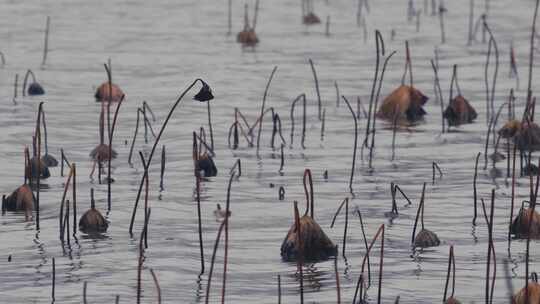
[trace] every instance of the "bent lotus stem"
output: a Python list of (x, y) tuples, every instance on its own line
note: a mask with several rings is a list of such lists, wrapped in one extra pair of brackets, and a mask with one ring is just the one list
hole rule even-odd
[(372, 248), (376, 240), (381, 236), (381, 245), (380, 254), (379, 269), (378, 290), (377, 303), (379, 304), (381, 303), (382, 289), (383, 262), (384, 260), (384, 250), (385, 226), (386, 225), (382, 224), (377, 231), (368, 248), (362, 262), (361, 273), (362, 275), (364, 272), (366, 262)]
[[(41, 171), (42, 165), (40, 160), (41, 158), (41, 129), (40, 131), (41, 123), (41, 114), (43, 110), (43, 103), (45, 102), (40, 102), (39, 104), (36, 125), (35, 132), (35, 136), (37, 143), (37, 152), (36, 156), (37, 164), (37, 174), (36, 181), (37, 179), (36, 187), (37, 185), (36, 194), (36, 230), (40, 230), (39, 220), (40, 218), (40, 189)], [(31, 168), (31, 162), (30, 165)], [(32, 175), (32, 173), (29, 174)]]
[(193, 153), (194, 169), (194, 174), (196, 181), (196, 193), (197, 207), (198, 229), (199, 244), (200, 254), (201, 266), (201, 270), (200, 274), (203, 274), (205, 270), (204, 254), (204, 250), (202, 232), (201, 208), (200, 195), (200, 177), (197, 171), (197, 162), (199, 157), (197, 141), (196, 136), (196, 132), (193, 132), (193, 150), (192, 155)]
[(272, 71), (271, 73), (264, 92), (260, 114), (261, 112), (261, 119), (259, 123), (257, 139), (257, 154), (258, 154), (260, 146), (260, 140), (262, 129), (263, 124), (262, 117), (264, 115), (264, 111), (269, 88), (272, 80), (277, 69), (277, 66), (275, 66)]
[(294, 214), (295, 224), (296, 242), (298, 258), (297, 259), (297, 272), (299, 273), (300, 281), (299, 279), (300, 285), (300, 303), (302, 304), (304, 303), (303, 286), (303, 265), (304, 253), (303, 251), (304, 247), (302, 238), (300, 237), (302, 232), (301, 228), (299, 212), (298, 207), (298, 202), (294, 200)]
[(419, 217), (421, 219), (421, 223), (422, 231), (424, 228), (423, 215), (424, 203), (425, 193), (426, 183), (424, 182), (419, 206), (418, 207), (414, 225), (413, 230), (411, 244), (415, 245), (414, 244), (415, 239), (416, 235), (416, 231)]
[[(485, 204), (483, 199), (481, 199), (484, 217), (485, 220), (488, 227), (488, 254), (486, 264), (486, 279), (485, 296), (486, 304), (492, 303), (493, 298), (494, 286), (496, 278), (496, 258), (495, 251), (493, 243), (493, 225), (494, 207), (495, 193), (495, 189), (492, 189), (491, 196), (491, 205), (489, 219), (487, 214)], [(489, 278), (491, 273), (490, 269), (491, 264), (491, 260), (493, 260), (493, 272), (491, 286), (490, 285)]]
[(322, 119), (322, 104), (320, 95), (319, 84), (316, 71), (313, 62), (311, 58), (309, 60), (308, 58), (309, 64), (310, 64), (314, 79), (316, 91), (318, 104), (318, 116), (320, 122)]
[(448, 287), (450, 277), (450, 273), (452, 270), (452, 288), (450, 297), (452, 298), (454, 297), (455, 287), (455, 264), (454, 249), (453, 245), (451, 245), (449, 251), (448, 269), (447, 272), (445, 287), (443, 298), (443, 303), (446, 303), (447, 299), (447, 295)]
[(294, 133), (295, 126), (294, 111), (296, 104), (299, 100), (302, 100), (303, 104), (303, 118), (302, 133), (301, 144), (303, 148), (305, 148), (304, 143), (305, 139), (306, 127), (306, 96), (303, 92), (303, 94), (301, 94), (293, 100), (291, 107), (290, 113), (291, 123), (291, 133), (290, 138), (291, 136), (290, 147), (294, 146), (293, 145)]
[[(203, 87), (208, 85), (201, 79), (197, 78), (183, 91), (170, 110), (156, 138), (151, 151), (148, 157), (147, 162), (148, 167), (150, 166), (156, 149), (169, 121), (174, 113), (177, 107), (181, 106), (183, 100), (186, 94), (195, 86), (197, 82), (201, 82), (203, 85)], [(132, 234), (135, 215), (138, 203), (139, 202), (144, 182), (144, 180), (148, 174), (146, 171), (141, 179), (141, 180), (136, 198), (132, 215), (129, 229), (129, 233)]]
[[(122, 95), (118, 103), (115, 111), (113, 120), (112, 125), (109, 130), (109, 141), (108, 150), (109, 154), (108, 161), (107, 191), (108, 193), (107, 197), (108, 201), (108, 211), (112, 210), (111, 209), (112, 201), (112, 193), (111, 186), (112, 182), (111, 177), (112, 150), (113, 137), (115, 128), (117, 121), (119, 111), (126, 95)], [(109, 81), (111, 81), (110, 71), (106, 64), (105, 67), (109, 76)], [(110, 123), (110, 119), (109, 110), (111, 102), (109, 102), (108, 107), (109, 125)]]
[[(397, 51), (393, 51), (385, 60), (383, 66), (376, 95), (374, 100), (373, 119), (372, 131), (371, 144), (369, 147), (370, 151), (369, 160), (369, 164), (368, 166), (371, 170), (372, 166), (373, 153), (375, 145), (375, 138), (376, 130), (375, 125), (376, 123), (375, 114), (377, 111), (379, 98), (386, 69), (388, 63), (391, 58), (396, 52)], [(382, 41), (382, 36), (381, 39)]]
[(208, 276), (208, 280), (206, 288), (206, 291), (205, 304), (208, 304), (209, 302), (211, 283), (214, 267), (217, 250), (219, 245), (219, 241), (228, 216), (226, 216), (226, 217), (222, 222), (218, 230), (218, 231), (215, 242), (212, 256), (211, 261), (210, 268)]
[(336, 219), (342, 209), (343, 206), (345, 206), (345, 221), (343, 237), (342, 256), (345, 257), (346, 247), (347, 232), (348, 226), (349, 203), (349, 199), (347, 196), (342, 202), (338, 208), (332, 220), (332, 222), (330, 228), (333, 228)]
[[(306, 210), (304, 214), (305, 217), (310, 211), (310, 216), (313, 220), (314, 218), (314, 197), (313, 184), (311, 170), (309, 169), (305, 169), (303, 178), (303, 182), (304, 190), (306, 198)], [(307, 186), (309, 183), (309, 192)]]
[(370, 102), (369, 106), (367, 123), (364, 142), (362, 146), (368, 147), (368, 138), (370, 131), (371, 125), (372, 113), (374, 113), (373, 107), (375, 92), (379, 73), (380, 61), (381, 54), (383, 57), (385, 53), (384, 40), (383, 40), (379, 30), (375, 30), (376, 52), (376, 57), (375, 72), (372, 86), (370, 96)]
[(224, 252), (223, 269), (223, 273), (221, 302), (223, 304), (225, 303), (226, 279), (227, 277), (228, 249), (229, 231), (230, 204), (230, 198), (231, 188), (232, 182), (235, 176), (235, 172), (233, 172), (230, 177), (229, 180), (227, 191), (226, 205), (225, 212), (225, 237), (224, 235), (225, 241)]
[(32, 70), (28, 69), (25, 75), (23, 83), (22, 91), (22, 95), (25, 96), (26, 96), (26, 92), (28, 77), (31, 76), (32, 78), (32, 82), (35, 83), (37, 82), (36, 79), (35, 75)]
[[(362, 215), (359, 209), (357, 208), (356, 207), (356, 211), (359, 218), (361, 230), (363, 238), (366, 251), (367, 253), (368, 249), (368, 245), (367, 238), (365, 232), (364, 223), (363, 225)], [(370, 259), (368, 255), (367, 259), (368, 269), (368, 288), (371, 284), (371, 270)]]
[(59, 219), (59, 227), (60, 231), (59, 232), (60, 240), (64, 241), (64, 222), (63, 224), (64, 217), (63, 212), (64, 214), (64, 206), (67, 193), (68, 190), (70, 185), (73, 174), (73, 167), (70, 166), (70, 170), (65, 184), (64, 186), (64, 190), (60, 206)]

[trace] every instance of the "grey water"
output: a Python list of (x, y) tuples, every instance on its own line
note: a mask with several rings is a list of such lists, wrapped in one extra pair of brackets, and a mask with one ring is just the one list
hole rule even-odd
[[(198, 76), (211, 85), (215, 97), (211, 105), (218, 175), (202, 183), (202, 216), (206, 272), (199, 277), (200, 267), (191, 142), (192, 131), (208, 127), (206, 104), (191, 100), (197, 89), (190, 91), (168, 125), (160, 143), (168, 150), (163, 192), (159, 188), (159, 149), (151, 167), (150, 205), (152, 209), (142, 279), (143, 303), (157, 303), (156, 291), (149, 269), (156, 271), (164, 303), (204, 303), (210, 257), (219, 224), (213, 212), (218, 203), (224, 206), (230, 169), (239, 157), (242, 163), (242, 176), (232, 182), (226, 300), (230, 303), (277, 303), (277, 275), (282, 277), (283, 304), (300, 302), (296, 265), (281, 261), (279, 247), (293, 221), (293, 200), (304, 206), (302, 178), (305, 167), (313, 171), (315, 191), (315, 219), (337, 245), (343, 244), (343, 217), (338, 218), (335, 229), (329, 227), (336, 208), (347, 195), (351, 200), (346, 256), (338, 259), (342, 301), (351, 303), (365, 250), (355, 206), (363, 213), (368, 238), (372, 237), (381, 224), (386, 224), (382, 303), (392, 303), (399, 294), (402, 303), (435, 303), (443, 298), (449, 244), (456, 247), (456, 297), (465, 303), (482, 303), (484, 296), (488, 235), (481, 211), (477, 227), (472, 227), (474, 162), (477, 152), (483, 152), (487, 128), (484, 72), (488, 43), (482, 43), (481, 28), (471, 46), (467, 45), (470, 1), (444, 1), (447, 11), (444, 16), (446, 43), (441, 43), (439, 20), (422, 1), (413, 1), (420, 14), (419, 32), (415, 20), (407, 21), (408, 1), (369, 1), (370, 10), (362, 9), (366, 28), (357, 25), (357, 2), (348, 0), (315, 1), (315, 12), (323, 21), (322, 25), (302, 26), (300, 1), (286, 0), (261, 1), (256, 30), (260, 41), (255, 49), (241, 49), (234, 37), (243, 27), (243, 5), (248, 2), (251, 16), (255, 1), (232, 1), (232, 35), (227, 35), (227, 1), (194, 0), (166, 1), (1, 1), (0, 7), (0, 49), (8, 61), (0, 70), (0, 168), (1, 192), (7, 195), (23, 182), (24, 146), (31, 146), (38, 103), (43, 100), (47, 118), (49, 153), (59, 159), (61, 147), (77, 166), (78, 215), (89, 208), (90, 188), (95, 188), (98, 207), (111, 223), (103, 238), (91, 238), (77, 232), (78, 241), (63, 247), (58, 237), (58, 213), (65, 179), (55, 167), (41, 194), (40, 230), (20, 213), (9, 212), (0, 217), (0, 303), (51, 303), (51, 258), (56, 257), (56, 303), (81, 303), (83, 283), (88, 282), (87, 297), (90, 303), (111, 303), (118, 294), (122, 303), (134, 303), (136, 296), (139, 235), (144, 221), (140, 208), (132, 238), (127, 231), (143, 168), (137, 156), (132, 167), (127, 161), (138, 108), (146, 100), (157, 116), (153, 126), (158, 131), (175, 99)], [(358, 152), (352, 195), (348, 187), (354, 140), (353, 118), (343, 102), (337, 107), (334, 82), (338, 83), (340, 92), (353, 102), (359, 96), (367, 108), (375, 66), (375, 29), (384, 35), (386, 52), (397, 51), (388, 64), (380, 99), (400, 85), (405, 63), (405, 40), (410, 42), (415, 86), (429, 96), (425, 122), (397, 130), (395, 156), (392, 161), (392, 129), (390, 123), (378, 120), (372, 171)], [(500, 60), (495, 97), (495, 108), (506, 102), (511, 87), (516, 90), (517, 113), (522, 113), (526, 94), (530, 34), (535, 2), (531, 0), (490, 1), (487, 21), (498, 43)], [(482, 155), (478, 175), (478, 196), (489, 202), (490, 190), (496, 188), (494, 236), (497, 264), (494, 303), (508, 303), (510, 295), (525, 285), (525, 241), (514, 240), (508, 251), (507, 234), (510, 213), (511, 179), (506, 178), (506, 161), (484, 165)], [(103, 64), (111, 59), (114, 80), (128, 96), (121, 108), (113, 146), (120, 156), (113, 161), (112, 210), (107, 213), (107, 185), (89, 177), (92, 162), (88, 154), (99, 142), (98, 125), (100, 107), (93, 97), (96, 87), (107, 79)], [(271, 120), (264, 120), (259, 154), (241, 138), (239, 150), (229, 149), (226, 138), (238, 107), (252, 124), (259, 114), (266, 83), (274, 65), (278, 67), (266, 103), (281, 116), (285, 141), (285, 166), (280, 173), (280, 150), (270, 147)], [(435, 97), (431, 64), (437, 48), (442, 89), (447, 105), (452, 65), (458, 64), (460, 90), (478, 111), (476, 122), (441, 133), (440, 105)], [(337, 303), (333, 260), (306, 265), (304, 284), (306, 303)], [(410, 239), (423, 182), (427, 182), (425, 227), (437, 233), (443, 244), (412, 255)], [(300, 146), (300, 128), (296, 125), (294, 144), (290, 146), (290, 104), (301, 93), (307, 94), (308, 110), (305, 150)], [(46, 91), (44, 96), (12, 98), (15, 73), (20, 77), (31, 68)], [(383, 214), (391, 209), (390, 182), (396, 182), (414, 202), (411, 207), (398, 197), (400, 216), (391, 222)], [(320, 83), (322, 105), (326, 112), (325, 131), (322, 140), (316, 93), (308, 58), (313, 59)], [(210, 301), (220, 302), (223, 250), (219, 248)], [(41, 67), (45, 18), (51, 16), (48, 59)], [(540, 272), (539, 243), (531, 241), (530, 270)], [(509, 77), (511, 43), (515, 47), (520, 83)], [(517, 202), (528, 198), (528, 178), (517, 179)], [(145, 143), (140, 135), (134, 148), (149, 154), (154, 138)], [(432, 161), (438, 163), (444, 174), (431, 184)], [(379, 245), (374, 246), (372, 276), (377, 279)], [(485, 10), (485, 1), (474, 1), (475, 22)], [(366, 120), (362, 115), (359, 121), (360, 143), (365, 132)], [(540, 78), (538, 63), (534, 64), (533, 91)], [(377, 288), (374, 282), (368, 293), (372, 303), (376, 302)], [(325, 17), (330, 16), (330, 36), (325, 35)], [(277, 199), (280, 185), (286, 190), (284, 201)], [(504, 110), (497, 129), (507, 120)], [(294, 117), (300, 122), (299, 110)]]

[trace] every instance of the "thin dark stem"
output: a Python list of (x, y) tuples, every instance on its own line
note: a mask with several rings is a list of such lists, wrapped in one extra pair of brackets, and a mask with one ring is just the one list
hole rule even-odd
[(510, 216), (509, 220), (508, 237), (508, 246), (510, 249), (511, 239), (511, 228), (513, 219), (515, 200), (515, 194), (516, 172), (515, 167), (516, 163), (516, 159), (517, 145), (514, 145), (513, 149), (512, 170), (512, 180), (511, 201)]
[(211, 282), (214, 266), (217, 250), (219, 245), (219, 241), (221, 237), (221, 234), (225, 225), (226, 221), (226, 220), (227, 219), (223, 220), (219, 228), (214, 246), (211, 262), (210, 268), (208, 276), (208, 280), (206, 288), (206, 292), (205, 303), (208, 304), (209, 302), (210, 290), (211, 286)]
[(445, 131), (445, 127), (444, 112), (444, 104), (442, 95), (442, 91), (440, 86), (440, 82), (438, 74), (438, 68), (436, 64), (432, 58), (430, 61), (434, 72), (435, 78), (435, 87), (438, 94), (438, 98), (440, 102), (441, 116), (441, 121), (442, 133), (446, 132)]
[(441, 35), (441, 43), (444, 44), (445, 44), (446, 40), (445, 30), (444, 21), (444, 16), (446, 9), (441, 0), (441, 3), (439, 5), (439, 16)]
[(423, 186), (422, 193), (419, 206), (418, 207), (414, 225), (413, 230), (411, 244), (414, 244), (415, 239), (416, 235), (416, 230), (418, 222), (418, 220), (421, 217), (422, 227), (422, 229), (424, 228), (423, 221), (423, 215), (422, 217), (420, 216), (422, 211), (423, 214), (424, 197), (425, 193), (426, 184), (424, 181)]
[(87, 304), (87, 296), (86, 298), (87, 292), (87, 281), (84, 281), (83, 286), (83, 303), (86, 304)]
[(50, 27), (50, 16), (47, 16), (46, 23), (45, 33), (44, 42), (43, 57), (42, 62), (42, 66), (44, 66), (46, 62), (48, 50), (48, 39)]
[[(362, 234), (366, 251), (367, 252), (368, 251), (368, 247), (367, 238), (365, 232), (365, 230), (361, 213), (359, 209), (357, 207), (356, 211), (359, 218), (361, 229)], [(369, 256), (367, 256), (368, 272), (368, 287), (371, 283), (371, 269)]]
[(468, 46), (472, 45), (473, 37), (473, 33), (474, 15), (474, 0), (470, 0), (470, 7), (469, 12), (470, 10), (469, 17), (469, 21), (468, 40), (467, 44)]
[[(112, 150), (112, 146), (114, 131), (116, 124), (120, 107), (126, 95), (122, 95), (122, 96), (118, 103), (115, 111), (113, 121), (111, 126), (110, 121), (110, 109), (112, 94), (110, 90), (109, 95), (110, 100), (107, 106), (108, 121), (109, 127), (109, 132), (108, 136), (109, 140), (108, 151), (108, 164), (107, 189), (108, 211), (112, 210), (111, 209), (112, 201), (112, 191), (111, 187), (112, 181), (111, 176)], [(112, 90), (112, 77), (110, 67), (106, 65), (104, 65), (107, 72), (108, 77), (109, 81), (109, 89)]]
[(533, 19), (531, 31), (530, 45), (529, 60), (529, 68), (527, 92), (528, 96), (527, 101), (528, 104), (532, 95), (532, 80), (533, 76), (534, 54), (534, 42), (536, 31), (536, 23), (540, 1), (540, 0), (537, 0), (535, 5), (535, 9)]
[(158, 304), (161, 304), (162, 300), (161, 293), (161, 289), (159, 284), (158, 279), (153, 269), (150, 269), (150, 272), (152, 276), (154, 283), (156, 287), (157, 295)]
[(342, 96), (342, 97), (346, 104), (353, 118), (354, 124), (354, 131), (355, 131), (353, 155), (351, 170), (351, 173), (349, 183), (349, 191), (353, 194), (353, 190), (352, 186), (354, 177), (356, 160), (358, 141), (358, 122), (355, 114), (348, 100), (347, 100), (345, 96)]
[(55, 286), (56, 276), (55, 263), (55, 259), (56, 258), (52, 257), (52, 290), (51, 294), (52, 302), (53, 304), (55, 301)]
[(314, 79), (317, 97), (318, 105), (318, 116), (320, 122), (322, 119), (322, 104), (320, 94), (319, 85), (317, 76), (316, 71), (312, 60), (310, 57), (309, 61), (313, 75)]
[(334, 269), (336, 281), (337, 300), (337, 304), (341, 304), (341, 293), (339, 276), (338, 267), (338, 257), (336, 256), (334, 260)]
[(473, 226), (476, 226), (477, 212), (477, 186), (478, 168), (478, 164), (481, 153), (479, 152), (476, 157), (475, 166), (475, 171), (473, 181), (473, 193), (474, 209), (473, 218), (472, 222)]
[(207, 102), (208, 121), (209, 126), (210, 142), (211, 149), (214, 150), (214, 144), (213, 129), (211, 119), (211, 111), (210, 104), (211, 103)]
[(228, 251), (229, 229), (230, 205), (230, 200), (231, 188), (232, 182), (235, 176), (235, 171), (230, 175), (227, 191), (227, 195), (225, 213), (225, 241), (224, 252), (223, 273), (221, 303), (224, 304), (225, 302), (226, 281), (227, 275)]
[(260, 140), (262, 129), (263, 123), (262, 118), (264, 114), (264, 111), (269, 88), (272, 80), (277, 69), (277, 66), (275, 66), (272, 71), (271, 73), (264, 92), (261, 108), (261, 120), (259, 124), (257, 139), (257, 154), (258, 154), (260, 146)]
[(162, 192), (164, 189), (164, 178), (166, 159), (166, 149), (165, 145), (162, 146), (161, 161), (160, 180), (160, 188)]
[(369, 106), (367, 123), (366, 128), (365, 137), (363, 145), (367, 147), (368, 136), (370, 132), (372, 115), (375, 111), (373, 108), (375, 92), (378, 76), (379, 75), (380, 59), (381, 55), (384, 56), (385, 50), (384, 46), (384, 42), (382, 36), (378, 30), (375, 31), (376, 43), (376, 57), (375, 72), (372, 85), (370, 96), (370, 102)]
[(203, 274), (205, 270), (204, 253), (203, 239), (202, 232), (201, 206), (200, 191), (200, 176), (197, 171), (197, 166), (198, 156), (197, 145), (196, 132), (193, 132), (193, 148), (194, 168), (196, 183), (196, 193), (197, 207), (198, 229), (199, 244), (200, 252), (201, 270), (200, 274)]
[[(385, 60), (383, 66), (376, 95), (374, 100), (374, 104), (373, 115), (375, 115), (376, 111), (377, 111), (379, 98), (386, 69), (388, 63), (391, 58), (396, 52), (397, 51), (393, 51)], [(375, 147), (376, 121), (374, 116), (373, 119), (373, 123), (371, 132), (372, 134), (371, 140), (369, 160), (369, 165), (368, 163), (369, 168), (372, 168), (372, 163), (374, 147)], [(412, 82), (412, 77), (411, 80)]]

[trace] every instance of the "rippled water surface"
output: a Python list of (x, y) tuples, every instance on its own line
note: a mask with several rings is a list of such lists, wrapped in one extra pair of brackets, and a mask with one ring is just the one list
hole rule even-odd
[[(255, 51), (241, 49), (234, 36), (242, 27), (243, 1), (233, 1), (233, 35), (227, 36), (227, 1), (185, 0), (181, 1), (1, 1), (0, 48), (8, 62), (0, 71), (0, 122), (2, 193), (8, 194), (23, 182), (23, 149), (31, 143), (38, 101), (45, 101), (49, 135), (49, 152), (59, 159), (61, 147), (78, 167), (78, 215), (88, 208), (90, 188), (95, 188), (98, 209), (107, 210), (107, 186), (89, 178), (92, 163), (88, 154), (99, 141), (97, 124), (100, 108), (93, 99), (94, 89), (107, 78), (102, 64), (111, 58), (114, 81), (124, 89), (128, 98), (121, 108), (114, 145), (120, 156), (113, 162), (112, 209), (107, 215), (111, 227), (103, 238), (88, 238), (78, 232), (78, 240), (63, 248), (58, 236), (58, 211), (65, 179), (55, 167), (41, 196), (41, 230), (36, 232), (35, 222), (26, 222), (22, 214), (9, 212), (0, 218), (0, 303), (50, 303), (52, 257), (56, 257), (56, 303), (81, 303), (83, 282), (88, 281), (88, 298), (91, 303), (111, 303), (118, 294), (122, 303), (135, 303), (139, 236), (144, 221), (140, 211), (138, 215), (133, 239), (128, 233), (130, 216), (143, 170), (137, 156), (132, 167), (126, 162), (138, 107), (146, 99), (157, 116), (156, 131), (176, 98), (198, 76), (213, 87), (212, 115), (218, 176), (202, 183), (202, 219), (207, 270), (201, 277), (191, 151), (191, 131), (208, 126), (206, 105), (192, 100), (193, 90), (175, 113), (160, 142), (167, 147), (167, 162), (163, 192), (159, 192), (159, 154), (152, 163), (150, 203), (152, 208), (142, 280), (144, 303), (156, 303), (156, 293), (149, 269), (153, 269), (159, 279), (164, 303), (203, 303), (211, 254), (219, 223), (213, 214), (217, 203), (224, 205), (229, 171), (238, 157), (242, 160), (242, 176), (232, 184), (227, 299), (229, 303), (277, 303), (277, 275), (282, 277), (283, 303), (299, 303), (299, 290), (295, 265), (281, 261), (279, 247), (293, 220), (293, 200), (304, 201), (302, 175), (305, 168), (313, 170), (315, 191), (315, 217), (333, 241), (342, 247), (344, 219), (339, 217), (335, 229), (329, 228), (335, 209), (346, 195), (352, 198), (346, 259), (340, 256), (338, 264), (343, 302), (351, 302), (365, 249), (358, 219), (353, 212), (356, 205), (363, 213), (368, 237), (372, 237), (381, 224), (386, 223), (382, 302), (391, 304), (398, 294), (402, 303), (434, 303), (442, 300), (449, 244), (456, 245), (456, 296), (466, 303), (484, 301), (487, 229), (482, 217), (477, 227), (472, 227), (474, 157), (483, 150), (486, 132), (484, 65), (488, 46), (479, 40), (467, 47), (469, 1), (446, 1), (446, 44), (441, 43), (438, 17), (421, 12), (419, 32), (415, 21), (407, 22), (407, 0), (370, 1), (370, 13), (365, 12), (367, 37), (356, 23), (356, 0), (315, 1), (315, 11), (323, 20), (331, 16), (330, 35), (326, 37), (324, 24), (307, 28), (301, 24), (299, 0), (261, 1), (256, 31), (261, 41)], [(400, 83), (404, 64), (404, 40), (410, 40), (415, 85), (431, 98), (426, 107), (426, 122), (398, 130), (394, 157), (392, 161), (392, 132), (390, 124), (378, 120), (373, 172), (358, 156), (352, 197), (348, 187), (354, 136), (353, 119), (343, 103), (337, 108), (334, 81), (351, 101), (359, 95), (367, 107), (375, 65), (374, 29), (379, 29), (385, 38), (387, 53), (395, 49), (398, 53), (390, 60), (381, 93), (385, 96)], [(494, 105), (501, 105), (517, 82), (508, 77), (510, 43), (515, 47), (520, 79), (517, 114), (522, 112), (525, 92), (530, 30), (534, 0), (501, 1), (490, 1), (488, 22), (498, 42), (501, 62)], [(510, 206), (510, 180), (506, 179), (506, 161), (496, 164), (503, 177), (494, 177), (491, 162), (484, 171), (482, 156), (478, 180), (479, 196), (488, 199), (492, 187), (496, 189), (494, 236), (497, 259), (496, 303), (507, 303), (509, 294), (524, 285), (525, 242), (515, 240), (509, 253), (506, 239)], [(266, 82), (273, 67), (278, 66), (266, 103), (280, 114), (286, 143), (284, 170), (280, 173), (279, 150), (270, 148), (271, 121), (264, 121), (259, 154), (243, 140), (237, 150), (228, 149), (227, 136), (237, 106), (253, 124), (258, 115)], [(447, 97), (452, 65), (458, 64), (461, 89), (480, 114), (476, 122), (441, 135), (440, 106), (435, 99), (431, 66), (434, 49), (438, 47), (441, 83)], [(305, 266), (307, 303), (336, 303), (336, 288), (333, 260)], [(439, 234), (442, 245), (411, 256), (410, 237), (423, 182), (427, 182), (425, 226)], [(290, 104), (301, 92), (307, 94), (308, 114), (305, 150), (300, 145), (299, 131), (290, 147)], [(21, 76), (30, 67), (48, 93), (42, 97), (18, 97), (16, 106), (12, 103), (15, 73)], [(400, 216), (391, 223), (383, 215), (390, 209), (390, 182), (396, 182), (412, 199), (414, 206), (404, 208), (405, 200), (399, 199)], [(322, 103), (326, 112), (325, 131), (322, 141), (315, 88), (308, 58), (314, 61), (320, 82)], [(51, 16), (50, 50), (45, 68), (40, 68), (45, 16)], [(210, 301), (219, 302), (223, 258), (219, 250)], [(531, 269), (540, 271), (539, 244), (531, 241)], [(517, 184), (518, 201), (528, 198), (528, 178), (520, 178)], [(432, 162), (437, 162), (445, 175), (431, 184)], [(139, 137), (135, 148), (148, 154), (152, 146)], [(484, 1), (475, 1), (475, 19), (484, 11)], [(286, 188), (285, 201), (278, 200), (278, 186)], [(376, 302), (376, 284), (368, 291), (372, 302)], [(366, 119), (359, 119), (360, 135), (365, 131)], [(423, 9), (424, 1), (415, 1), (416, 9)], [(535, 72), (533, 89), (540, 78)]]

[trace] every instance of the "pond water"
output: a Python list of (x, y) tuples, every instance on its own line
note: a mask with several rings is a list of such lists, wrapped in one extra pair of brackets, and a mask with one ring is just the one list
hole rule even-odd
[[(144, 218), (139, 210), (132, 238), (128, 232), (131, 212), (143, 170), (137, 156), (132, 167), (127, 162), (138, 107), (147, 100), (157, 117), (153, 127), (158, 130), (177, 97), (198, 76), (210, 84), (216, 97), (211, 103), (218, 175), (202, 183), (202, 218), (207, 272), (200, 276), (197, 218), (191, 150), (192, 131), (208, 125), (206, 104), (191, 100), (197, 89), (191, 91), (168, 125), (160, 144), (168, 150), (163, 191), (159, 191), (159, 149), (151, 167), (150, 205), (152, 209), (142, 279), (143, 303), (155, 303), (157, 295), (149, 268), (158, 276), (164, 302), (204, 303), (210, 257), (219, 224), (214, 215), (217, 202), (224, 206), (230, 169), (238, 157), (242, 163), (242, 176), (232, 182), (229, 251), (226, 299), (229, 303), (277, 303), (277, 276), (281, 274), (283, 303), (299, 303), (299, 288), (295, 264), (282, 262), (279, 247), (293, 221), (293, 201), (304, 202), (302, 178), (305, 167), (313, 170), (316, 220), (336, 244), (342, 245), (344, 218), (339, 216), (335, 229), (329, 227), (336, 208), (347, 195), (351, 200), (346, 258), (339, 256), (338, 265), (343, 302), (351, 302), (365, 249), (355, 206), (361, 210), (369, 239), (383, 222), (386, 226), (382, 303), (392, 303), (399, 294), (402, 303), (433, 303), (443, 298), (449, 244), (456, 246), (456, 296), (465, 303), (481, 303), (484, 298), (488, 230), (482, 216), (472, 227), (474, 159), (483, 150), (487, 129), (484, 72), (488, 43), (481, 43), (481, 32), (472, 46), (467, 45), (469, 1), (445, 1), (446, 43), (442, 44), (438, 17), (424, 12), (424, 1), (413, 1), (420, 14), (420, 27), (407, 19), (408, 1), (370, 1), (369, 13), (364, 7), (365, 28), (356, 25), (357, 0), (315, 1), (315, 12), (324, 20), (330, 15), (330, 36), (325, 35), (325, 24), (307, 27), (301, 24), (300, 0), (261, 1), (256, 30), (261, 41), (255, 50), (240, 48), (234, 35), (243, 28), (243, 1), (233, 1), (232, 35), (227, 36), (227, 1), (194, 0), (168, 1), (3, 1), (0, 21), (0, 49), (8, 61), (0, 71), (1, 172), (2, 193), (8, 194), (23, 182), (23, 148), (31, 145), (38, 103), (44, 100), (49, 134), (49, 153), (59, 159), (62, 147), (70, 161), (77, 163), (78, 215), (88, 209), (90, 188), (96, 190), (97, 208), (107, 210), (107, 186), (88, 176), (93, 164), (88, 154), (98, 143), (99, 106), (92, 97), (96, 87), (107, 79), (103, 64), (111, 58), (114, 80), (128, 95), (120, 111), (114, 146), (119, 155), (113, 162), (112, 209), (107, 215), (111, 225), (103, 238), (89, 238), (78, 232), (78, 241), (63, 247), (58, 236), (58, 213), (65, 179), (55, 167), (41, 194), (40, 231), (20, 213), (8, 213), (0, 218), (0, 298), (2, 303), (44, 303), (50, 301), (52, 257), (56, 258), (56, 303), (82, 303), (83, 282), (88, 282), (87, 296), (90, 303), (111, 303), (118, 294), (122, 303), (135, 303), (137, 288), (138, 244)], [(343, 103), (337, 108), (334, 81), (352, 102), (359, 96), (367, 108), (375, 65), (375, 28), (384, 36), (387, 53), (397, 51), (388, 64), (381, 94), (383, 98), (400, 84), (405, 60), (405, 39), (410, 43), (415, 85), (429, 97), (425, 122), (398, 130), (392, 160), (392, 127), (386, 122), (378, 121), (372, 171), (358, 153), (352, 196), (348, 187), (354, 140), (353, 118)], [(489, 24), (499, 45), (500, 65), (495, 94), (495, 108), (506, 101), (511, 88), (517, 89), (517, 113), (522, 113), (525, 100), (531, 22), (535, 4), (533, 0), (501, 1), (489, 1)], [(506, 160), (495, 165), (503, 174), (496, 178), (491, 161), (485, 171), (482, 156), (478, 176), (478, 195), (488, 201), (491, 189), (495, 188), (494, 244), (497, 256), (497, 278), (494, 293), (495, 303), (507, 303), (510, 294), (523, 286), (525, 269), (525, 241), (514, 240), (509, 252), (507, 238), (512, 180), (506, 178)], [(278, 67), (265, 104), (280, 114), (286, 143), (284, 169), (280, 173), (280, 152), (270, 147), (271, 121), (264, 120), (259, 154), (243, 140), (237, 150), (228, 149), (227, 136), (237, 106), (252, 124), (258, 115), (266, 82), (274, 66)], [(460, 88), (479, 113), (476, 122), (441, 134), (440, 104), (435, 99), (431, 63), (437, 47), (441, 82), (446, 104), (453, 63), (459, 65)], [(306, 303), (337, 303), (334, 264), (332, 260), (305, 266)], [(423, 182), (427, 182), (425, 226), (439, 235), (442, 245), (411, 255), (410, 238)], [(301, 148), (298, 124), (294, 144), (290, 147), (290, 104), (301, 93), (307, 94), (307, 125), (305, 149)], [(13, 83), (17, 72), (20, 80), (30, 67), (46, 90), (45, 96), (13, 98)], [(396, 182), (413, 201), (411, 208), (399, 198), (400, 217), (391, 222), (383, 216), (391, 207), (390, 182)], [(322, 140), (315, 87), (308, 58), (312, 58), (318, 75), (325, 118), (325, 132)], [(219, 249), (210, 302), (220, 301), (223, 249)], [(45, 16), (52, 17), (47, 64), (41, 68)], [(510, 44), (514, 45), (521, 84), (509, 76)], [(540, 271), (539, 244), (532, 240), (530, 269)], [(517, 180), (517, 202), (528, 198), (528, 178)], [(444, 175), (431, 184), (432, 161), (440, 166)], [(149, 154), (153, 139), (146, 145), (140, 135), (135, 148)], [(485, 1), (474, 1), (475, 21), (485, 9)], [(365, 131), (366, 118), (359, 118), (360, 141)], [(377, 299), (376, 283), (368, 292), (372, 303)], [(373, 276), (378, 275), (378, 258), (373, 258)], [(279, 185), (286, 190), (284, 201), (278, 199)], [(533, 89), (540, 76), (534, 69)], [(250, 10), (256, 1), (248, 0)]]

